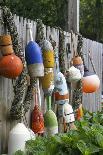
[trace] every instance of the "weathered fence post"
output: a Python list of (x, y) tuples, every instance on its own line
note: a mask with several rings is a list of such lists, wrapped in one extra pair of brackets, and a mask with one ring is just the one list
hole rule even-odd
[(74, 32), (79, 32), (79, 1), (81, 0), (68, 0), (68, 31), (69, 33), (72, 29), (73, 31)]

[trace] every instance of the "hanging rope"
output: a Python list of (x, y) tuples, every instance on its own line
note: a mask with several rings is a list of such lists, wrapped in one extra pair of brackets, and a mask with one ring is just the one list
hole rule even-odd
[(37, 19), (37, 30), (36, 37), (36, 41), (41, 47), (41, 45), (45, 38), (44, 35), (44, 29), (42, 21), (43, 20)]
[(24, 94), (26, 90), (27, 80), (27, 74), (25, 61), (23, 51), (20, 44), (19, 43), (19, 39), (16, 26), (15, 25), (14, 20), (12, 14), (9, 9), (5, 6), (3, 8), (2, 6), (3, 14), (4, 24), (7, 25), (8, 30), (10, 33), (12, 39), (13, 47), (15, 53), (20, 59), (21, 57), (22, 62), (24, 66), (23, 70), (20, 76), (15, 80), (15, 84), (13, 85), (14, 89), (14, 99), (11, 107), (10, 114), (11, 118), (16, 119), (20, 119), (22, 117), (23, 107), (24, 107), (23, 102)]
[(60, 71), (64, 74), (66, 70), (65, 65), (65, 39), (64, 32), (61, 28), (59, 31), (59, 59)]
[[(80, 105), (81, 103), (82, 105), (82, 84), (81, 79), (77, 84), (76, 89), (74, 89), (72, 93), (73, 93), (72, 101), (72, 105), (75, 112), (76, 112)], [(83, 41), (83, 39), (81, 35), (79, 34), (78, 35), (77, 51), (77, 55), (81, 57), (84, 63), (84, 59), (82, 51)]]

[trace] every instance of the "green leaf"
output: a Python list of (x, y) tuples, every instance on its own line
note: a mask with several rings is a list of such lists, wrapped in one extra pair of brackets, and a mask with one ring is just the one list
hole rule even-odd
[(94, 145), (95, 144), (87, 143), (89, 144), (86, 143), (82, 140), (80, 140), (77, 144), (78, 149), (82, 152), (83, 155), (89, 155), (100, 151), (100, 148)]
[(102, 148), (103, 148), (103, 135), (100, 133), (96, 133), (95, 138), (96, 141), (98, 145)]
[(25, 153), (23, 151), (19, 150), (15, 152), (14, 155), (25, 155)]

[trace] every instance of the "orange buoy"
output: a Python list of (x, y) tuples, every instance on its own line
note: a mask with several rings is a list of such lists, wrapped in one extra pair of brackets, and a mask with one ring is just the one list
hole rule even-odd
[(100, 83), (99, 77), (95, 74), (90, 72), (89, 71), (85, 66), (84, 75), (82, 79), (82, 88), (83, 92), (87, 93), (91, 93), (95, 92), (99, 89)]
[(37, 94), (35, 94), (35, 104), (34, 108), (32, 112), (32, 131), (35, 133), (40, 134), (44, 133), (44, 120), (43, 115), (39, 108), (37, 101)]
[(13, 53), (13, 50), (11, 36), (9, 35), (3, 35), (1, 36), (0, 37), (0, 50), (3, 56), (8, 55)]
[(20, 75), (23, 69), (23, 65), (21, 59), (15, 55), (13, 54), (5, 56), (3, 56), (0, 60), (0, 75), (5, 77), (8, 78), (15, 78)]
[(73, 62), (73, 66), (80, 70), (81, 75), (83, 76), (84, 74), (84, 67), (82, 58), (79, 56), (75, 56), (75, 58), (74, 56), (72, 60)]

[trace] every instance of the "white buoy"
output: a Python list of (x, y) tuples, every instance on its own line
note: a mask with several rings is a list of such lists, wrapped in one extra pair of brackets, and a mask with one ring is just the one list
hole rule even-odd
[(67, 102), (63, 105), (64, 111), (64, 118), (66, 123), (70, 123), (75, 121), (75, 119), (72, 106)]
[(70, 82), (79, 82), (77, 81), (81, 80), (82, 77), (79, 69), (78, 69), (73, 66), (68, 69), (70, 70), (67, 70), (67, 81)]
[(10, 131), (9, 135), (8, 148), (8, 155), (12, 155), (18, 150), (25, 151), (25, 143), (26, 141), (31, 139), (31, 138), (35, 139), (35, 134), (34, 136), (30, 134), (32, 133), (26, 128), (26, 127), (23, 123), (19, 123)]

